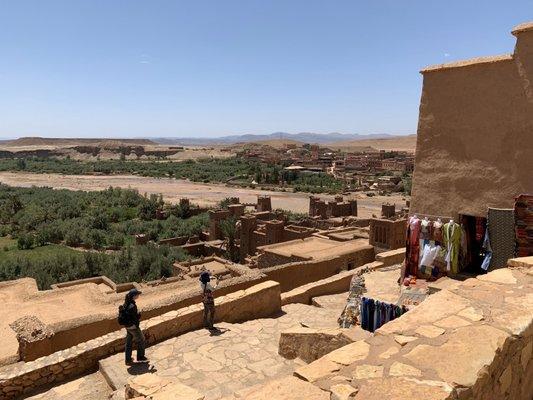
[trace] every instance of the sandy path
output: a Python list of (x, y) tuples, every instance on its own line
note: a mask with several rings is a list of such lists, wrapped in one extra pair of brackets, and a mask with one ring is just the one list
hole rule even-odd
[[(239, 197), (241, 202), (248, 203), (256, 202), (258, 195), (271, 195), (273, 208), (280, 208), (296, 212), (308, 213), (309, 201), (309, 194), (267, 191), (255, 189), (230, 187), (220, 184), (206, 184), (168, 178), (153, 178), (128, 175), (92, 176), (77, 175), (43, 174), (8, 172), (0, 172), (0, 182), (8, 185), (21, 187), (44, 186), (74, 190), (102, 190), (111, 186), (136, 189), (141, 193), (161, 193), (166, 201), (177, 203), (180, 198), (188, 198), (194, 203), (207, 206), (212, 206), (227, 197)], [(400, 195), (388, 196), (378, 196), (370, 198), (362, 194), (355, 194), (350, 197), (358, 199), (359, 214), (364, 217), (380, 213), (381, 204), (385, 202), (395, 202), (399, 208), (405, 204)], [(333, 196), (320, 196), (325, 199)]]

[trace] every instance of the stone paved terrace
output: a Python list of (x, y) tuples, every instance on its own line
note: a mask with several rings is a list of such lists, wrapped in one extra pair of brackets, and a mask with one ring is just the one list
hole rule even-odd
[[(278, 355), (278, 344), (281, 330), (300, 325), (316, 328), (337, 328), (337, 313), (333, 314), (330, 310), (302, 304), (291, 304), (283, 307), (283, 314), (276, 318), (257, 319), (239, 324), (220, 323), (216, 326), (224, 332), (218, 336), (211, 336), (208, 330), (198, 330), (181, 335), (151, 347), (146, 351), (150, 361), (150, 367), (158, 376), (172, 378), (205, 394), (205, 400), (214, 400), (259, 383), (292, 373), (298, 365), (295, 361), (287, 360)], [(124, 363), (124, 354), (118, 354), (100, 361), (100, 370), (107, 378), (113, 388), (122, 389), (132, 374), (145, 372), (132, 367), (128, 370)]]
[[(402, 399), (446, 400), (450, 399), (487, 400), (505, 399), (530, 400), (533, 396), (533, 259), (528, 262), (511, 260), (510, 265), (522, 267), (498, 270), (460, 283), (431, 296), (419, 306), (402, 317), (383, 326), (373, 337), (347, 345), (309, 364), (298, 368), (294, 375), (328, 392), (337, 393), (351, 393), (355, 400)], [(260, 398), (265, 389), (259, 388), (249, 398)], [(293, 399), (304, 399), (296, 395)]]

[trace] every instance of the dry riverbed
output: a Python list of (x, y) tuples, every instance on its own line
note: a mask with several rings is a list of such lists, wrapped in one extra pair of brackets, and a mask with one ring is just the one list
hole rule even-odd
[[(116, 187), (137, 189), (140, 193), (161, 193), (166, 201), (176, 203), (181, 198), (188, 198), (194, 203), (206, 206), (213, 206), (226, 197), (239, 197), (242, 203), (251, 203), (256, 201), (258, 195), (271, 195), (273, 208), (280, 208), (296, 212), (304, 213), (308, 212), (309, 202), (309, 194), (303, 193), (280, 192), (246, 188), (239, 188), (218, 184), (206, 184), (168, 178), (154, 178), (129, 175), (113, 175), (99, 176), (21, 173), (17, 172), (0, 172), (0, 182), (11, 186), (26, 187), (36, 186), (88, 191), (105, 189), (111, 186)], [(363, 217), (380, 214), (381, 204), (385, 202), (396, 203), (398, 209), (405, 205), (404, 197), (400, 195), (368, 197), (360, 192), (349, 197), (358, 198), (359, 215)], [(324, 198), (332, 198), (332, 196), (320, 195)]]

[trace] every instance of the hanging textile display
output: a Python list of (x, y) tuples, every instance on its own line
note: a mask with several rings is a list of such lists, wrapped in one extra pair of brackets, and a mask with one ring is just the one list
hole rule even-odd
[(447, 271), (453, 274), (457, 274), (459, 271), (458, 267), (459, 263), (459, 252), (461, 240), (462, 231), (460, 225), (456, 223), (451, 219), (449, 222), (445, 224), (443, 228), (443, 232), (444, 246), (446, 250), (446, 259)]
[(490, 240), (490, 245), (492, 249), (492, 254), (490, 262), (489, 269), (504, 267), (507, 265), (507, 260), (514, 257), (516, 244), (515, 237), (515, 232), (514, 209), (505, 209), (489, 208), (488, 213), (488, 219), (487, 223)]
[(533, 256), (533, 195), (522, 194), (515, 198), (515, 228), (517, 245), (516, 254), (517, 257), (522, 257)]
[(483, 259), (481, 266), (481, 269), (486, 272), (487, 272), (490, 265), (491, 260), (492, 256), (492, 249), (490, 243), (488, 228), (485, 232), (485, 235), (482, 247), (482, 251)]
[(384, 324), (399, 317), (409, 310), (404, 306), (400, 306), (384, 302), (370, 298), (363, 297), (361, 300), (361, 308), (360, 312), (361, 316), (361, 328), (371, 332), (373, 332), (378, 329)]
[(420, 254), (420, 246), (421, 220), (415, 215), (409, 219), (407, 224), (406, 247), (406, 261), (405, 259), (406, 267), (406, 274), (409, 274), (413, 276), (417, 276)]

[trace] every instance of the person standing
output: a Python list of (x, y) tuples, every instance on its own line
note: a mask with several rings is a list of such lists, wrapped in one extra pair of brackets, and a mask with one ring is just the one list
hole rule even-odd
[(142, 292), (134, 288), (129, 291), (126, 295), (124, 304), (119, 311), (119, 322), (126, 327), (125, 361), (126, 365), (132, 365), (133, 363), (132, 354), (133, 346), (133, 341), (135, 341), (137, 346), (137, 362), (143, 362), (148, 361), (145, 355), (145, 338), (139, 326), (141, 316), (136, 305), (136, 301)]
[(213, 278), (208, 271), (205, 271), (200, 274), (200, 284), (202, 291), (203, 296), (204, 314), (204, 326), (210, 330), (214, 330), (215, 310), (215, 305), (213, 293), (217, 286), (218, 282), (214, 284), (211, 284), (211, 279)]

